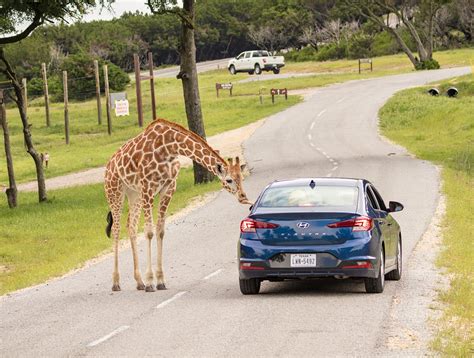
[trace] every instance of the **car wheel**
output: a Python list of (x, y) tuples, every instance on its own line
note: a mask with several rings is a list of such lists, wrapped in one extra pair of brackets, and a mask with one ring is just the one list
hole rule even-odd
[(397, 265), (396, 269), (390, 272), (386, 275), (386, 279), (389, 280), (393, 280), (397, 281), (401, 279), (402, 271), (402, 247), (401, 236), (398, 241), (397, 252)]
[(234, 65), (231, 65), (229, 68), (229, 70), (230, 74), (234, 75), (236, 74), (236, 70)]
[(245, 295), (249, 295), (258, 294), (260, 289), (260, 283), (261, 283), (259, 279), (254, 278), (252, 279), (240, 279), (239, 281), (241, 293)]
[(256, 65), (255, 63), (254, 72), (256, 75), (260, 75), (262, 72), (260, 65), (257, 63)]
[(280, 69), (278, 68), (274, 68), (273, 71), (274, 74), (279, 74), (280, 73)]
[(249, 76), (250, 75), (253, 75), (254, 73), (253, 69), (252, 71), (248, 71)]
[(382, 293), (384, 289), (385, 278), (384, 269), (385, 264), (384, 263), (385, 259), (384, 254), (383, 247), (382, 247), (380, 255), (380, 261), (378, 277), (376, 278), (365, 278), (364, 283), (365, 281), (365, 288), (367, 293)]

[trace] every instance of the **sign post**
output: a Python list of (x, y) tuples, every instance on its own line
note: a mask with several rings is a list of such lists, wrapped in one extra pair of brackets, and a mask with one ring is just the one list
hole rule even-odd
[(373, 67), (372, 60), (371, 58), (363, 58), (358, 60), (358, 66), (359, 74), (360, 74), (362, 70), (361, 68), (361, 64), (370, 64), (370, 69), (371, 73), (373, 71)]
[(275, 103), (275, 98), (274, 100), (275, 95), (283, 95), (285, 96), (285, 100), (287, 100), (288, 96), (288, 92), (287, 88), (280, 89), (276, 89), (272, 88), (270, 91), (272, 98), (272, 103)]
[(219, 90), (229, 90), (230, 94), (230, 96), (232, 96), (233, 84), (231, 83), (216, 83), (216, 94), (218, 98), (219, 96)]

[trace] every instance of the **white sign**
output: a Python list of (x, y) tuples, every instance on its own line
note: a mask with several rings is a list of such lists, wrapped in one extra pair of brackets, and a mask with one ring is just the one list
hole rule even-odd
[(116, 100), (115, 103), (115, 113), (117, 117), (120, 116), (128, 116), (129, 114), (129, 104), (128, 100)]

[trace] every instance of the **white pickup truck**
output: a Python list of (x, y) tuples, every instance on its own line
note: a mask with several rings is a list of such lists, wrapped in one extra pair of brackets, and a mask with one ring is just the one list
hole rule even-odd
[(228, 69), (231, 74), (235, 74), (238, 72), (247, 72), (250, 74), (254, 74), (254, 73), (258, 75), (262, 73), (262, 71), (273, 71), (273, 73), (277, 74), (280, 72), (280, 68), (285, 65), (283, 56), (271, 56), (267, 51), (261, 50), (255, 50), (243, 52), (236, 57), (230, 60), (228, 64)]

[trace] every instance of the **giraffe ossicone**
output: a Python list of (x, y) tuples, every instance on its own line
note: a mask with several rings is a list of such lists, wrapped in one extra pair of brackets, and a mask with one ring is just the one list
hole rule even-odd
[[(241, 164), (239, 157), (225, 161), (217, 151), (210, 147), (204, 139), (178, 124), (162, 119), (156, 119), (144, 131), (121, 146), (106, 165), (105, 178), (105, 193), (110, 209), (107, 219), (108, 225), (105, 233), (114, 240), (114, 265), (112, 290), (119, 291), (120, 287), (118, 267), (118, 248), (120, 229), (120, 220), (125, 196), (129, 204), (127, 228), (132, 250), (134, 266), (134, 277), (137, 283), (137, 290), (155, 291), (154, 280), (155, 275), (157, 280), (156, 289), (166, 289), (162, 263), (164, 229), (166, 212), (176, 188), (176, 182), (180, 167), (178, 156), (185, 156), (195, 161), (217, 176), (226, 190), (235, 196), (241, 204), (252, 204), (248, 199), (242, 187), (242, 171), (245, 164)], [(144, 214), (145, 224), (145, 235), (147, 239), (147, 267), (144, 283), (139, 269), (136, 241), (139, 220), (142, 209)], [(157, 240), (157, 266), (154, 274), (152, 270), (151, 253), (151, 245), (154, 235)], [(153, 226), (153, 214), (154, 198), (159, 194), (158, 215), (155, 226)]]

